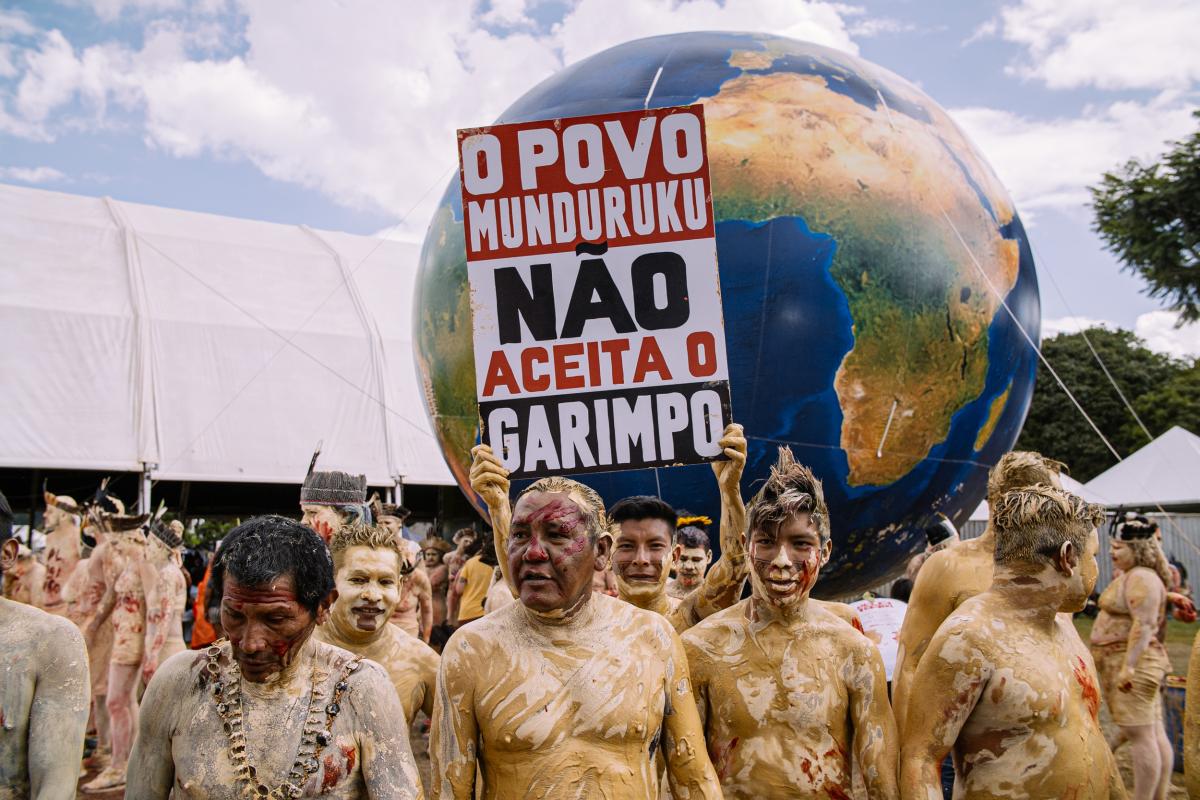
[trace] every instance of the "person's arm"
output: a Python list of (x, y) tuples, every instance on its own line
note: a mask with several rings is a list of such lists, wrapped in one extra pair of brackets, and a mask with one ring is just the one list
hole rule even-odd
[(747, 443), (740, 424), (729, 423), (719, 444), (728, 460), (713, 461), (712, 467), (718, 485), (721, 501), (721, 516), (719, 530), (721, 555), (708, 571), (699, 587), (686, 596), (672, 614), (672, 620), (677, 630), (686, 628), (738, 602), (746, 575), (746, 553), (743, 538), (746, 526), (746, 509), (741, 495), (740, 484), (746, 461)]
[(942, 566), (946, 559), (944, 555), (931, 560), (917, 576), (898, 637), (897, 657), (893, 673), (892, 692), (892, 705), (899, 735), (903, 738), (906, 734), (907, 708), (911, 682), (921, 660), (931, 640), (941, 624), (954, 610), (952, 597), (947, 593)]
[(75, 797), (79, 774), (79, 761), (82, 756), (90, 702), (90, 685), (87, 654), (82, 635), (74, 625), (65, 619), (55, 617), (52, 624), (58, 629), (37, 643), (39, 651), (39, 670), (30, 712), (28, 731), (28, 767), (32, 800), (58, 800)]
[(895, 724), (888, 701), (886, 676), (882, 660), (876, 647), (867, 643), (856, 656), (857, 679), (848, 683), (850, 716), (853, 728), (853, 751), (865, 784), (869, 800), (896, 800), (899, 796), (897, 777), (899, 744)]
[(1184, 730), (1184, 773), (1189, 798), (1200, 798), (1200, 636), (1194, 637), (1189, 663), (1185, 701)]
[(1132, 689), (1134, 673), (1137, 662), (1156, 635), (1160, 624), (1160, 615), (1165, 595), (1165, 589), (1159, 577), (1146, 569), (1134, 569), (1125, 577), (1125, 595), (1132, 622), (1127, 642), (1126, 660), (1118, 677), (1118, 690), (1127, 692)]
[[(159, 656), (167, 638), (172, 614), (171, 581), (165, 579), (158, 569), (146, 559), (139, 567), (146, 601), (146, 623), (144, 637), (145, 644), (141, 667), (141, 676), (144, 685), (148, 685), (159, 665)], [(171, 570), (176, 568), (172, 565), (167, 565)]]
[(667, 766), (667, 775), (672, 797), (707, 798), (718, 800), (722, 797), (720, 782), (708, 754), (703, 725), (692, 690), (687, 658), (683, 645), (677, 633), (670, 630), (671, 650), (667, 658), (665, 682), (666, 705), (661, 750)]
[(419, 612), (419, 631), (422, 641), (428, 642), (431, 636), (433, 617), (433, 610), (432, 589), (429, 577), (423, 570), (416, 569), (410, 574)]
[(99, 583), (94, 583), (90, 590), (94, 592), (100, 591), (100, 601), (95, 605), (94, 612), (84, 632), (86, 642), (90, 647), (98, 630), (109, 617), (115, 607), (116, 599), (115, 586), (109, 584), (104, 574), (103, 559), (92, 559), (97, 562), (95, 566), (100, 574)]
[(435, 651), (429, 650), (421, 661), (420, 668), (423, 690), (421, 709), (429, 720), (433, 719), (434, 703), (440, 658)]
[(45, 581), (47, 570), (45, 566), (35, 561), (31, 566), (30, 571), (30, 604), (36, 608), (41, 609), (45, 607)]
[(358, 671), (354, 687), (347, 695), (348, 704), (361, 724), (357, 726), (362, 775), (367, 797), (373, 800), (418, 800), (423, 797), (421, 783), (409, 741), (407, 720), (400, 699), (383, 668), (372, 662), (364, 661)]
[(452, 585), (448, 594), (447, 607), (447, 622), (452, 626), (456, 626), (461, 598), (466, 586), (466, 576), (461, 569)]
[(507, 585), (513, 585), (509, 575), (506, 555), (511, 521), (510, 489), (507, 469), (505, 469), (488, 444), (481, 444), (472, 448), (472, 465), (470, 471), (470, 483), (472, 488), (484, 501), (487, 506), (492, 527), (496, 554)]
[(921, 702), (911, 704), (905, 732), (901, 737), (900, 796), (903, 800), (942, 800), (940, 765), (957, 741), (959, 733), (972, 712), (990, 677), (988, 661), (966, 632), (952, 625), (938, 631), (917, 666), (911, 685), (913, 696), (921, 697)]
[(436, 685), (436, 697), (431, 727), (430, 750), (432, 784), (431, 797), (435, 800), (474, 800), (479, 740), (479, 731), (475, 713), (471, 669), (464, 663), (461, 650), (453, 639), (445, 648), (439, 667)]
[(192, 661), (188, 659), (172, 659), (164, 669), (159, 669), (147, 687), (141, 702), (137, 733), (128, 764), (127, 775), (126, 797), (142, 800), (167, 800), (172, 790), (175, 774), (172, 746), (172, 738), (175, 726), (176, 713), (186, 692)]

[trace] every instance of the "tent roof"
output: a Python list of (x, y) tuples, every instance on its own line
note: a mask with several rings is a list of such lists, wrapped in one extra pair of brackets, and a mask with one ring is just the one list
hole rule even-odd
[(0, 185), (0, 369), (6, 378), (0, 401), (0, 466), (126, 471), (154, 463), (156, 479), (300, 483), (318, 440), (325, 442), (319, 466), (365, 474), (373, 485), (388, 485), (399, 475), (409, 484), (453, 484), (426, 415), (412, 350), (412, 301), (419, 251), (416, 244)]
[[(1083, 484), (1068, 475), (1060, 475), (1059, 479), (1063, 489), (1082, 498), (1088, 502), (1107, 506), (1111, 504), (1106, 499), (1090, 489), (1088, 485)], [(970, 516), (970, 521), (987, 521), (989, 517), (989, 505), (984, 499)]]
[(1151, 508), (1159, 505), (1165, 507), (1200, 506), (1200, 437), (1176, 425), (1134, 453), (1088, 482), (1087, 488), (1108, 498), (1110, 507)]

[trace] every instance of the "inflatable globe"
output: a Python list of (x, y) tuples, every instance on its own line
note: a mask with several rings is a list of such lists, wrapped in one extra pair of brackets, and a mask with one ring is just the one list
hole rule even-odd
[[(943, 513), (960, 526), (984, 496), (987, 470), (1016, 441), (1031, 399), (1037, 358), (1016, 323), (1036, 337), (1041, 311), (1032, 256), (1013, 202), (979, 153), (942, 109), (910, 83), (869, 62), (823, 47), (764, 34), (694, 33), (644, 39), (617, 46), (563, 70), (530, 90), (496, 121), (505, 123), (704, 103), (734, 419), (743, 424), (751, 443), (743, 488), (747, 499), (766, 476), (781, 444), (821, 476), (831, 513), (834, 550), (816, 593), (829, 598), (857, 593), (895, 576), (925, 544), (924, 529)], [(423, 243), (416, 301), (417, 355), (431, 419), (449, 465), (468, 497), (469, 449), (478, 441), (470, 308), (458, 177), (448, 187)], [(609, 504), (629, 494), (657, 494), (676, 506), (719, 519), (718, 497), (711, 468), (700, 465), (583, 475)]]

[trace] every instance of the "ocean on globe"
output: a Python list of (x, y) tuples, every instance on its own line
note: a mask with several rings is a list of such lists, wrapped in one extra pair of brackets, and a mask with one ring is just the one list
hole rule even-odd
[[(748, 499), (768, 474), (780, 445), (786, 445), (822, 479), (831, 517), (833, 553), (815, 593), (827, 597), (846, 596), (880, 584), (903, 570), (906, 560), (925, 546), (924, 530), (941, 512), (960, 526), (984, 496), (987, 471), (1016, 442), (1034, 386), (1036, 355), (1017, 323), (1037, 339), (1041, 308), (1032, 256), (1013, 202), (983, 158), (943, 110), (913, 85), (883, 68), (836, 50), (770, 35), (690, 32), (623, 43), (567, 68), (531, 89), (495, 122), (508, 123), (704, 103), (733, 413), (751, 441), (742, 492)], [(415, 304), (417, 356), (432, 423), (454, 476), (468, 496), (469, 449), (479, 440), (471, 318), (458, 177), (451, 181), (424, 239)], [(719, 502), (712, 470), (704, 464), (579, 476), (610, 504), (627, 495), (650, 494), (718, 520)]]

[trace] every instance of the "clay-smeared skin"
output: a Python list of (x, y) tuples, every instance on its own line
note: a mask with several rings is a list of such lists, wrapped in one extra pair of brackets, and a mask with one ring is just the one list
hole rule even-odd
[[(957, 799), (964, 800), (1003, 798), (1094, 798), (1125, 797), (1124, 787), (1093, 711), (1095, 703), (1096, 671), (1092, 660), (1057, 614), (1080, 606), (1094, 582), (1094, 568), (1081, 568), (1080, 589), (1069, 587), (1052, 565), (996, 568), (991, 588), (961, 605), (938, 629), (913, 675), (906, 733), (902, 740), (901, 785), (903, 800), (924, 800), (940, 796), (939, 764), (953, 747), (960, 768)], [(1093, 561), (1098, 542), (1093, 533), (1083, 558)]]
[(43, 589), (48, 570), (30, 554), (17, 560), (14, 566), (3, 573), (3, 597), (13, 601), (40, 608), (45, 605)]
[(172, 551), (154, 536), (147, 544), (147, 556), (140, 567), (146, 607), (145, 643), (141, 667), (142, 684), (148, 685), (159, 664), (177, 653), (188, 649), (182, 637), (182, 619), (187, 599), (187, 589), (178, 554)]
[[(346, 549), (339, 557), (336, 581), (339, 594), (331, 609), (328, 620), (315, 631), (314, 638), (372, 660), (385, 668), (402, 704), (407, 721), (411, 725), (418, 711), (423, 710), (431, 718), (439, 657), (429, 646), (393, 624), (386, 623), (398, 601), (399, 562), (394, 551), (357, 545)], [(378, 615), (356, 615), (355, 609), (378, 608)]]
[(434, 780), (433, 797), (464, 799), (476, 797), (476, 766), (482, 774), (480, 797), (490, 800), (575, 797), (598, 798), (658, 798), (659, 778), (653, 755), (660, 747), (666, 756), (667, 777), (674, 799), (720, 798), (718, 780), (705, 751), (702, 729), (691, 692), (686, 660), (678, 637), (662, 617), (598, 593), (589, 593), (582, 607), (569, 618), (552, 620), (516, 602), (457, 631), (443, 651), (431, 743)]
[(74, 797), (90, 699), (87, 657), (80, 631), (67, 620), (5, 599), (0, 599), (0, 800), (59, 800)]
[(1193, 642), (1188, 671), (1184, 731), (1184, 753), (1185, 781), (1189, 798), (1200, 798), (1200, 637), (1196, 637)]
[[(127, 797), (148, 800), (240, 800), (242, 791), (228, 755), (227, 742), (204, 669), (207, 659), (203, 652), (187, 652), (176, 655), (161, 666), (143, 697), (145, 708), (128, 774)], [(402, 708), (388, 677), (380, 666), (367, 661), (349, 676), (329, 745), (324, 749), (321, 768), (310, 776), (303, 795), (327, 797), (342, 800), (408, 800), (422, 796)], [(351, 656), (342, 649), (307, 639), (289, 668), (265, 683), (241, 682), (249, 761), (256, 766), (260, 780), (272, 788), (287, 778), (301, 738), (314, 666), (330, 697), (341, 669)], [(229, 667), (230, 653), (226, 644), (221, 666)]]
[(390, 621), (412, 637), (428, 641), (434, 621), (434, 605), (430, 577), (423, 569), (417, 568), (401, 579), (399, 601), (391, 617)]
[(45, 508), (43, 523), (46, 539), (45, 573), (42, 595), (42, 607), (49, 612), (60, 615), (66, 615), (65, 600), (62, 595), (64, 586), (72, 575), (81, 556), (80, 531), (76, 517), (51, 504)]

